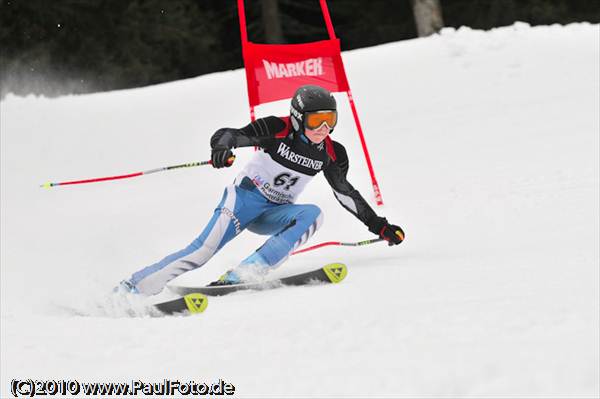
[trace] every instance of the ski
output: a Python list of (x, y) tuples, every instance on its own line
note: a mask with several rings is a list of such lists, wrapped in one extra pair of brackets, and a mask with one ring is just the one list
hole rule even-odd
[(283, 286), (295, 286), (306, 285), (314, 283), (338, 283), (346, 277), (347, 273), (347, 269), (345, 265), (341, 263), (333, 263), (311, 271), (264, 282), (254, 283), (247, 283), (219, 286), (190, 287), (178, 286), (168, 286), (171, 291), (180, 295), (187, 295), (193, 293), (198, 293), (210, 296), (221, 296), (243, 290), (262, 290), (275, 288)]
[(153, 305), (154, 308), (167, 315), (170, 315), (184, 312), (192, 314), (201, 313), (205, 310), (208, 305), (208, 298), (204, 294), (197, 292), (189, 292), (181, 297), (173, 300)]

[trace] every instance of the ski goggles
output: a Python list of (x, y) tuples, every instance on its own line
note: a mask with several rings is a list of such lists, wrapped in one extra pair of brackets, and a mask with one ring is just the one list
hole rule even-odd
[(330, 129), (333, 129), (337, 123), (337, 112), (333, 110), (327, 110), (323, 111), (307, 112), (305, 115), (305, 127), (311, 130), (315, 130), (320, 128), (323, 124), (327, 124)]

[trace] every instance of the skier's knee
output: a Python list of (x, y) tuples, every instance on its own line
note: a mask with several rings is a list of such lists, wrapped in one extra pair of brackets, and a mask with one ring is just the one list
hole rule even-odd
[(318, 222), (319, 226), (323, 218), (321, 209), (318, 206), (310, 204), (309, 205), (305, 205), (305, 207), (303, 211), (303, 213), (307, 220), (309, 220), (313, 222)]
[(319, 229), (323, 222), (323, 214), (321, 210), (318, 206), (310, 204), (311, 205), (304, 205), (304, 208), (300, 214), (298, 220), (304, 226), (307, 228), (307, 238), (311, 236)]

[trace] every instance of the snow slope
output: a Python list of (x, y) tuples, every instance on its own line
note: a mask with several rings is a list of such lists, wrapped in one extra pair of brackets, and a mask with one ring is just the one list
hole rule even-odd
[[(128, 274), (186, 245), (200, 233), (226, 186), (252, 154), (251, 150), (239, 150), (235, 167), (220, 172), (206, 167), (168, 172), (117, 182), (42, 189), (40, 183), (126, 173), (209, 158), (208, 138), (220, 126), (242, 127), (248, 120), (244, 73), (238, 70), (140, 89), (52, 99), (8, 96), (1, 104), (1, 397), (8, 397), (12, 378), (75, 379), (82, 381), (160, 381), (164, 378), (212, 382), (221, 378), (235, 385), (239, 397), (371, 396), (386, 397), (599, 397), (599, 70), (600, 26), (587, 24), (535, 27), (518, 24), (488, 32), (446, 29), (441, 35), (348, 52), (343, 55), (386, 205), (376, 211), (406, 229), (407, 240), (399, 247), (326, 248), (292, 258), (275, 273), (285, 274), (340, 260), (349, 266), (349, 277), (338, 286), (290, 288), (211, 299), (206, 313), (195, 317), (127, 317), (122, 303), (110, 297), (109, 290)], [(311, 243), (329, 240), (358, 241), (373, 236), (336, 202), (324, 179), (317, 177), (300, 201), (320, 204), (326, 221)], [(202, 284), (212, 280), (256, 248), (265, 239), (245, 232), (203, 268), (176, 279), (177, 284)], [(346, 144), (352, 162), (349, 178), (366, 198), (372, 199), (369, 179), (346, 99), (339, 95), (341, 120), (333, 138)], [(285, 101), (260, 108), (259, 115), (286, 114), (289, 105)]]

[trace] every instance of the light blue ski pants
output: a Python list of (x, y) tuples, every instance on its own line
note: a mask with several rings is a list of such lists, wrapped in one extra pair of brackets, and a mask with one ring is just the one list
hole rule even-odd
[(227, 186), (222, 199), (205, 229), (194, 241), (185, 248), (169, 255), (160, 261), (133, 274), (129, 281), (144, 295), (153, 295), (159, 293), (169, 281), (186, 272), (203, 266), (228, 242), (246, 229), (261, 235), (272, 235), (269, 239), (246, 260), (259, 256), (266, 262), (266, 268), (275, 268), (287, 259), (290, 253), (303, 244), (315, 233), (322, 223), (322, 212), (316, 205), (286, 204), (277, 204), (269, 201), (247, 180), (239, 186), (233, 185)]

